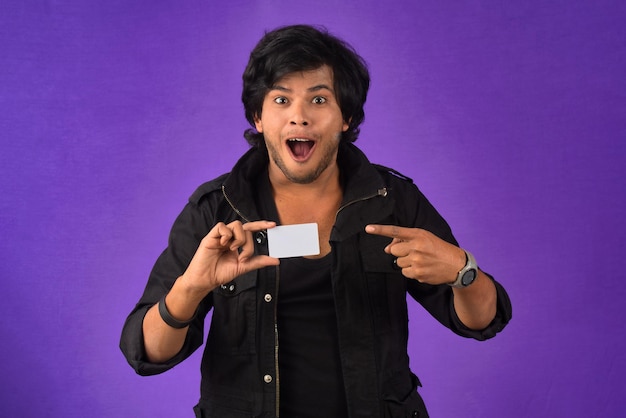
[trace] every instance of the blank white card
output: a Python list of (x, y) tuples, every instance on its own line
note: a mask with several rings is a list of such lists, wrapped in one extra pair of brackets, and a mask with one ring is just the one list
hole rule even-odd
[(300, 224), (276, 226), (267, 230), (267, 234), (269, 255), (276, 258), (282, 258), (317, 255), (320, 253), (318, 231), (318, 226), (315, 222), (314, 223)]

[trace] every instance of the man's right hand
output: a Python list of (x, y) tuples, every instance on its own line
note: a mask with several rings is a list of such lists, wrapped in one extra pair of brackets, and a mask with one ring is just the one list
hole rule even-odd
[(221, 285), (230, 282), (236, 277), (253, 270), (268, 266), (280, 264), (279, 259), (263, 255), (254, 255), (254, 238), (253, 233), (275, 227), (277, 223), (269, 221), (256, 221), (243, 224), (239, 221), (234, 221), (228, 224), (219, 223), (214, 226), (201, 242), (185, 273), (178, 279), (187, 290), (202, 298), (211, 291)]
[[(211, 291), (221, 285), (229, 282), (238, 276), (250, 271), (264, 267), (279, 264), (279, 259), (263, 255), (254, 255), (254, 240), (253, 233), (276, 226), (275, 222), (259, 221), (242, 224), (239, 220), (228, 224), (220, 223), (216, 224), (201, 242), (186, 271), (175, 282), (165, 300), (168, 311), (173, 318), (183, 322), (192, 318), (201, 300)], [(154, 363), (167, 361), (180, 351), (186, 338), (188, 327), (177, 329), (168, 326), (160, 317), (157, 303), (148, 310), (143, 322), (144, 347), (147, 358)]]

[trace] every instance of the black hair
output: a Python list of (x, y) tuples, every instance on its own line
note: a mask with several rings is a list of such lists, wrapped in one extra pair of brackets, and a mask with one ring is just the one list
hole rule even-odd
[[(290, 73), (313, 70), (327, 64), (332, 70), (335, 94), (342, 113), (343, 120), (349, 124), (348, 129), (342, 133), (341, 141), (353, 142), (358, 138), (360, 124), (364, 121), (364, 105), (369, 87), (370, 78), (366, 63), (355, 51), (352, 47), (342, 40), (328, 33), (327, 29), (306, 25), (294, 25), (282, 27), (266, 33), (253, 50), (243, 75), (242, 101), (245, 109), (245, 116), (251, 126), (255, 127), (255, 119), (260, 118), (265, 95), (279, 79)], [(243, 135), (252, 146), (264, 145), (263, 135), (254, 129), (247, 129)]]

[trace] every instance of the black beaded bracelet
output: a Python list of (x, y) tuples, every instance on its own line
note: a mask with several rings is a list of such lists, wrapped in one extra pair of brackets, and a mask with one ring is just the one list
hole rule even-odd
[(165, 303), (165, 299), (166, 295), (165, 294), (158, 304), (159, 304), (158, 310), (161, 317), (164, 322), (171, 327), (177, 329), (181, 329), (187, 327), (195, 318), (196, 315), (195, 312), (193, 317), (187, 321), (181, 322), (172, 317), (167, 308)]

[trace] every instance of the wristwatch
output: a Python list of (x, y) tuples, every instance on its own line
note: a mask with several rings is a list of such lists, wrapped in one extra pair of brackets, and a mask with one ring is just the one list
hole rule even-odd
[(472, 284), (475, 280), (478, 272), (478, 268), (475, 259), (471, 253), (465, 250), (466, 258), (466, 263), (464, 267), (458, 272), (455, 282), (451, 283), (450, 286), (456, 288), (463, 288), (468, 286)]

